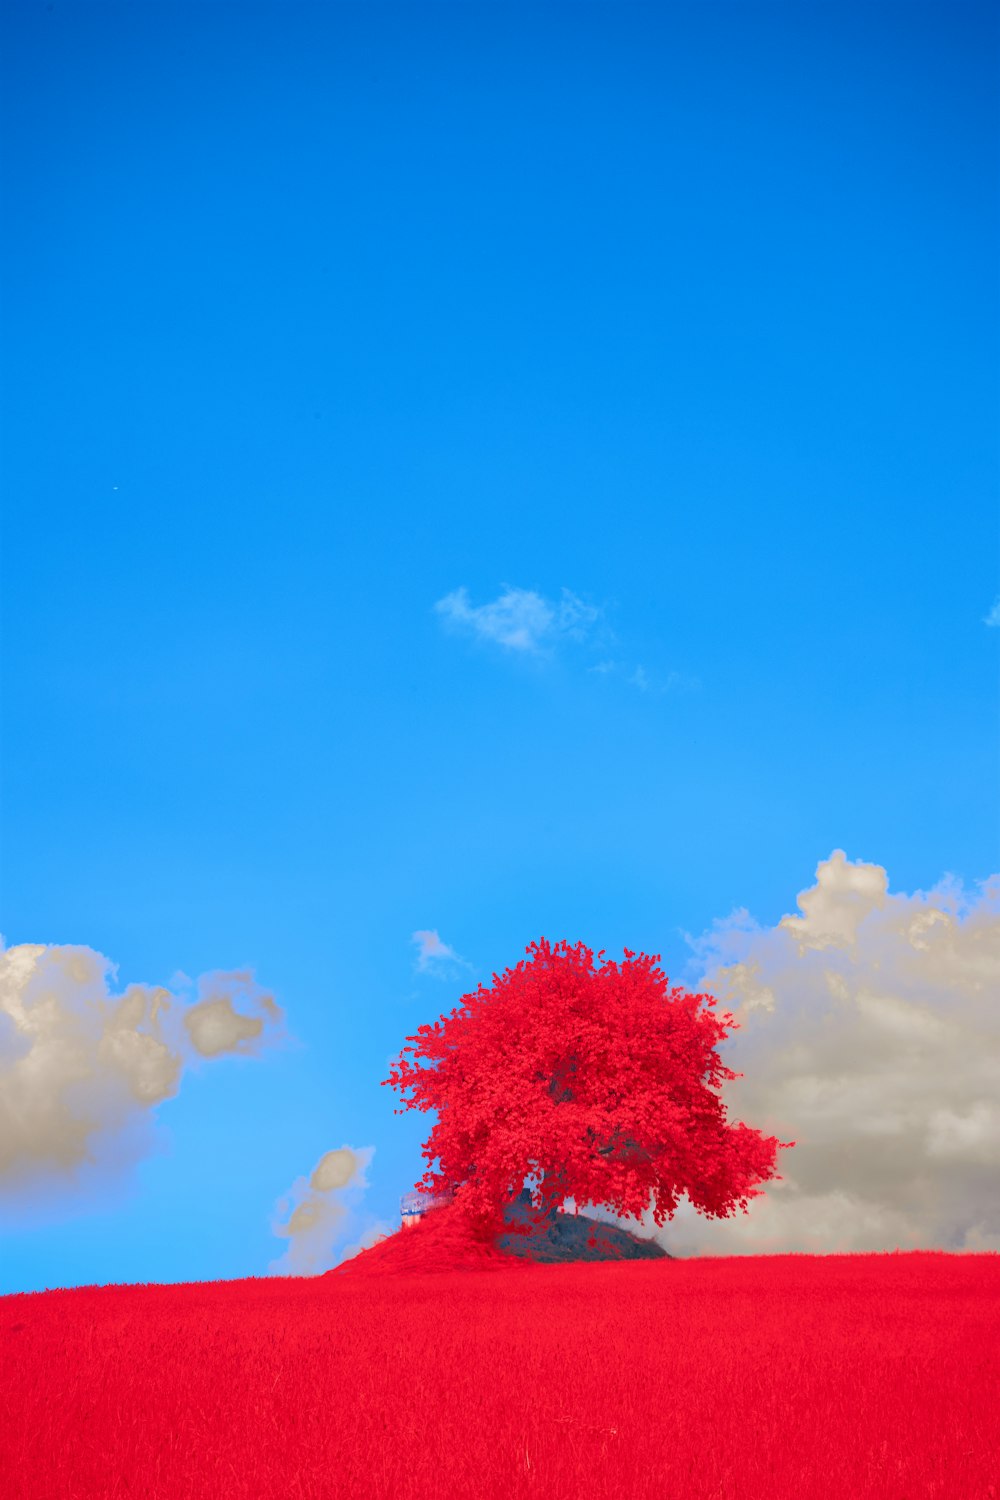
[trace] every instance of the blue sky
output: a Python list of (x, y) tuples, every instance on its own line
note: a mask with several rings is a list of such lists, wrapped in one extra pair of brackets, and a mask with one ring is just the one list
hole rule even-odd
[(771, 931), (833, 853), (886, 870), (892, 892), (927, 892), (948, 874), (970, 889), (1000, 871), (1000, 558), (997, 422), (997, 10), (979, 5), (12, 5), (4, 11), (5, 286), (2, 934), (7, 945), (79, 945), (117, 965), (112, 991), (248, 968), (283, 1010), (281, 1039), (185, 1066), (179, 1091), (128, 1126), (91, 1182), (32, 1160), (1, 1199), (0, 1291), (104, 1281), (189, 1280), (264, 1274), (281, 1251), (273, 1205), (331, 1149), (372, 1149), (351, 1229), (397, 1220), (398, 1196), (419, 1176), (426, 1121), (394, 1114), (386, 1063), (418, 1024), (431, 1021), (542, 937), (660, 953), (671, 980), (699, 979), (698, 938), (740, 909)]

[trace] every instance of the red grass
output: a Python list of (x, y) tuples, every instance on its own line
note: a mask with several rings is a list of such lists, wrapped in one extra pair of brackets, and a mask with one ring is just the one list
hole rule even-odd
[(422, 1227), (402, 1232), (345, 1271), (320, 1278), (58, 1291), (0, 1298), (0, 1488), (5, 1500), (72, 1500), (76, 1497), (281, 1497), (447, 1500), (451, 1497), (640, 1500), (861, 1500), (994, 1500), (999, 1495), (1000, 1256), (918, 1252), (876, 1256), (775, 1256), (494, 1268), (387, 1274), (390, 1255), (415, 1257)]
[(458, 1205), (453, 1203), (433, 1209), (412, 1225), (404, 1228), (326, 1275), (330, 1278), (350, 1276), (380, 1276), (390, 1272), (452, 1272), (474, 1270), (516, 1271), (525, 1267), (536, 1269), (530, 1261), (516, 1258), (478, 1240), (472, 1232)]

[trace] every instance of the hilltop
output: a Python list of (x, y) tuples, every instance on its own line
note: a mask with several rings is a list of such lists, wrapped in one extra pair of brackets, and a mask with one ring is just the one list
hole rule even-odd
[[(418, 1223), (400, 1230), (326, 1274), (330, 1275), (357, 1274), (362, 1275), (409, 1271), (499, 1270), (511, 1268), (529, 1269), (537, 1265), (587, 1261), (673, 1259), (656, 1242), (644, 1240), (616, 1226), (604, 1224), (586, 1216), (550, 1211), (546, 1221), (526, 1235), (509, 1232), (500, 1234), (492, 1245), (477, 1240), (454, 1203), (430, 1209)], [(528, 1189), (524, 1189), (516, 1200), (505, 1208), (504, 1221), (511, 1226), (529, 1223), (533, 1212)]]

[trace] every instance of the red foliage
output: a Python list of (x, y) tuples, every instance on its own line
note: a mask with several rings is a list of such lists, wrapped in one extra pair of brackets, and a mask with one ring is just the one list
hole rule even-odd
[(367, 1277), (269, 1278), (210, 1284), (92, 1288), (0, 1297), (0, 1492), (5, 1500), (401, 1500), (664, 1500), (988, 1500), (999, 1495), (1000, 1255), (914, 1254), (706, 1258), (650, 1263), (505, 1267), (505, 1272)]
[(714, 997), (672, 988), (653, 957), (625, 950), (625, 963), (606, 962), (594, 969), (592, 949), (563, 942), (552, 948), (544, 938), (525, 949), (532, 957), (468, 995), (448, 1017), (418, 1029), (383, 1083), (397, 1089), (405, 1107), (439, 1114), (422, 1153), (430, 1167), (421, 1180), (424, 1191), (453, 1193), (479, 1238), (490, 1242), (502, 1219), (503, 1205), (517, 1197), (527, 1176), (541, 1177), (532, 1202), (541, 1215), (570, 1196), (579, 1204), (602, 1204), (621, 1216), (640, 1218), (652, 1202), (657, 1226), (673, 1215), (682, 1194), (709, 1217), (727, 1217), (737, 1204), (744, 1210), (774, 1172), (776, 1150), (796, 1144), (764, 1136), (741, 1123), (729, 1127), (716, 1086), (739, 1075), (724, 1066), (714, 1048), (736, 1021), (711, 1014)]

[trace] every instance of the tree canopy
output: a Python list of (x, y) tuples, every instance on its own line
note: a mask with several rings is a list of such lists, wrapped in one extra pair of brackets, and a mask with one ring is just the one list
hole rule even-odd
[(659, 958), (624, 950), (624, 962), (603, 961), (582, 943), (550, 945), (544, 937), (524, 950), (530, 957), (463, 997), (458, 1007), (433, 1025), (420, 1026), (382, 1084), (398, 1089), (403, 1108), (438, 1112), (422, 1152), (428, 1166), (419, 1186), (429, 1193), (451, 1193), (485, 1238), (498, 1232), (505, 1206), (519, 1195), (526, 1177), (538, 1178), (531, 1200), (540, 1218), (568, 1197), (638, 1219), (651, 1206), (658, 1226), (672, 1217), (682, 1193), (706, 1216), (723, 1218), (761, 1193), (758, 1185), (773, 1178), (777, 1148), (794, 1146), (739, 1123), (730, 1126), (716, 1089), (723, 1080), (743, 1076), (725, 1067), (714, 1050), (729, 1029), (739, 1029), (731, 1014), (714, 1015), (715, 998), (673, 987), (658, 966)]

